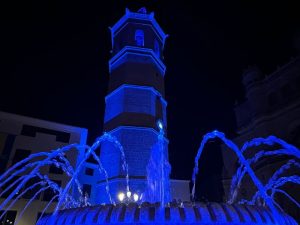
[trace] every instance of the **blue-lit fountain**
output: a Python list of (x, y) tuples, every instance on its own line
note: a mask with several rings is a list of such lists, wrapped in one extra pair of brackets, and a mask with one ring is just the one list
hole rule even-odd
[[(52, 190), (55, 194), (43, 209), (40, 217), (37, 222), (38, 225), (68, 225), (79, 224), (84, 225), (117, 224), (161, 225), (165, 224), (222, 225), (253, 225), (257, 224), (276, 225), (293, 225), (297, 224), (276, 201), (274, 197), (276, 193), (284, 195), (299, 208), (300, 204), (282, 188), (287, 183), (300, 184), (300, 177), (296, 175), (285, 177), (283, 173), (293, 167), (300, 168), (299, 158), (300, 154), (299, 149), (273, 136), (254, 139), (244, 144), (241, 149), (221, 132), (215, 131), (205, 134), (195, 159), (195, 166), (192, 178), (193, 183), (192, 198), (194, 200), (196, 179), (198, 172), (198, 162), (205, 146), (208, 141), (215, 138), (221, 139), (227, 147), (235, 153), (239, 160), (240, 166), (232, 180), (230, 197), (228, 203), (175, 202), (171, 200), (169, 175), (171, 170), (167, 157), (167, 152), (164, 134), (163, 122), (158, 122), (159, 132), (157, 136), (157, 141), (152, 147), (147, 168), (147, 178), (145, 191), (141, 197), (134, 195), (135, 202), (127, 201), (116, 204), (111, 196), (108, 178), (111, 177), (103, 166), (100, 158), (95, 151), (104, 142), (111, 142), (119, 151), (122, 162), (122, 168), (126, 175), (126, 193), (127, 197), (131, 195), (126, 156), (122, 146), (118, 139), (106, 133), (97, 139), (91, 146), (85, 145), (72, 144), (49, 152), (42, 152), (34, 154), (10, 167), (5, 173), (0, 176), (0, 197), (6, 196), (0, 203), (0, 222), (6, 214), (25, 195), (32, 194), (21, 213), (17, 214), (16, 225), (26, 210), (30, 210), (37, 196), (47, 190)], [(159, 116), (166, 117), (166, 103), (163, 98), (165, 67), (162, 53), (167, 36), (160, 27), (154, 17), (154, 13), (147, 14), (147, 10), (143, 8), (136, 12), (130, 12), (127, 8), (125, 15), (110, 29), (112, 34), (112, 57), (109, 62), (109, 69), (114, 81), (110, 84), (113, 88), (106, 98), (108, 108), (105, 119), (107, 126), (112, 121), (116, 121), (134, 117), (148, 112), (129, 126), (137, 124), (143, 128), (147, 128), (151, 133), (157, 134), (149, 125), (142, 120)], [(109, 204), (95, 205), (84, 192), (79, 178), (85, 164), (91, 157), (96, 161), (98, 172), (103, 175), (106, 181), (106, 193), (101, 193), (108, 196)], [(261, 158), (282, 155), (291, 157), (290, 161), (277, 170), (271, 178), (265, 184), (260, 181), (251, 166)], [(248, 174), (257, 188), (256, 192), (251, 199), (243, 200), (238, 200), (238, 193), (243, 177)], [(62, 170), (68, 178), (67, 184), (59, 185), (51, 180), (47, 175), (43, 174), (43, 168), (53, 165)], [(282, 147), (275, 151), (265, 150), (259, 151), (253, 158), (246, 158), (245, 153), (251, 146), (261, 147), (274, 145)], [(73, 153), (78, 156), (77, 164), (72, 166), (66, 154)], [(125, 79), (114, 83), (123, 72)], [(121, 123), (115, 123), (112, 127), (129, 125)], [(145, 82), (141, 80), (142, 74), (148, 77)], [(130, 135), (133, 139), (142, 137)], [(148, 152), (148, 146), (142, 153)], [(52, 210), (50, 215), (44, 214)], [(139, 102), (141, 106), (137, 107)]]
[[(95, 151), (100, 146), (102, 142), (111, 142), (120, 152), (121, 158), (123, 163), (122, 166), (126, 174), (127, 191), (129, 191), (129, 182), (128, 169), (123, 148), (117, 139), (107, 133), (105, 133), (96, 140), (92, 146), (73, 144), (48, 152), (42, 152), (30, 155), (29, 157), (15, 164), (0, 176), (0, 190), (2, 190), (0, 197), (7, 193), (9, 193), (7, 198), (0, 204), (0, 219), (2, 219), (6, 212), (13, 207), (19, 199), (31, 190), (38, 189), (38, 190), (28, 202), (24, 208), (16, 222), (17, 223), (25, 211), (39, 194), (48, 189), (50, 189), (56, 194), (49, 202), (43, 210), (41, 217), (56, 198), (58, 201), (53, 214), (55, 214), (61, 209), (81, 207), (90, 205), (88, 198), (82, 191), (82, 186), (78, 180), (78, 176), (84, 164), (89, 157), (93, 157), (97, 164), (99, 173), (104, 175), (106, 179), (106, 191), (111, 203), (114, 204), (109, 191), (108, 179), (108, 175)], [(53, 165), (63, 170), (65, 174), (69, 177), (69, 180), (65, 187), (61, 187), (54, 182), (50, 180), (48, 176), (41, 173), (42, 167)], [(74, 168), (66, 157), (66, 153), (72, 151), (77, 151), (77, 152), (81, 159)], [(29, 182), (34, 179), (40, 180), (27, 188)]]
[[(115, 224), (123, 223), (140, 224), (169, 224), (173, 223), (206, 224), (297, 224), (291, 217), (287, 215), (274, 199), (274, 193), (281, 193), (291, 199), (298, 208), (300, 204), (287, 193), (279, 188), (289, 182), (300, 184), (300, 177), (296, 175), (286, 177), (280, 176), (292, 166), (300, 167), (298, 160), (300, 155), (299, 149), (274, 136), (263, 138), (257, 138), (245, 143), (241, 150), (221, 132), (215, 131), (205, 134), (195, 159), (195, 166), (192, 178), (193, 184), (192, 194), (194, 198), (195, 192), (196, 176), (198, 172), (198, 162), (205, 145), (210, 139), (219, 138), (231, 149), (235, 152), (241, 164), (232, 180), (231, 195), (228, 204), (187, 202), (181, 203), (170, 203), (170, 188), (164, 189), (163, 187), (169, 187), (169, 181), (170, 165), (164, 157), (164, 133), (161, 127), (157, 143), (153, 148), (147, 169), (147, 187), (142, 201), (138, 203), (115, 204), (110, 195), (108, 181), (106, 187), (107, 194), (111, 200), (111, 204), (92, 206), (87, 196), (83, 194), (81, 185), (78, 179), (78, 175), (84, 163), (89, 157), (93, 157), (98, 163), (98, 170), (107, 178), (107, 173), (95, 151), (103, 141), (107, 141), (112, 143), (119, 149), (123, 163), (123, 168), (127, 174), (127, 190), (130, 191), (128, 173), (128, 168), (122, 146), (116, 138), (106, 133), (95, 141), (92, 146), (73, 144), (53, 151), (34, 154), (14, 165), (0, 176), (1, 195), (9, 193), (8, 197), (1, 203), (0, 208), (1, 213), (0, 218), (28, 191), (38, 188), (34, 195), (28, 202), (14, 224), (19, 222), (24, 212), (38, 195), (47, 189), (52, 189), (56, 194), (45, 207), (37, 224), (102, 224), (106, 223)], [(274, 174), (265, 185), (258, 179), (251, 167), (253, 163), (257, 162), (260, 158), (275, 155), (286, 155), (294, 157), (278, 170)], [(241, 200), (239, 204), (235, 204), (238, 190), (242, 179), (247, 172), (258, 189), (251, 200)], [(63, 188), (41, 173), (41, 168), (52, 164), (64, 171), (69, 178), (68, 182)], [(246, 159), (243, 153), (252, 146), (269, 145), (280, 145), (281, 149), (272, 151), (268, 150), (259, 151), (253, 158)], [(75, 149), (79, 154), (83, 154), (82, 160), (74, 168), (65, 156), (66, 153)], [(43, 214), (56, 198), (58, 198), (53, 214), (43, 217)], [(40, 180), (27, 188), (26, 183), (35, 178)], [(263, 200), (265, 206), (259, 206), (259, 199)]]
[(169, 179), (171, 170), (171, 167), (166, 157), (166, 153), (164, 133), (164, 129), (161, 121), (158, 121), (158, 125), (160, 132), (158, 136), (158, 140), (156, 144), (152, 148), (149, 162), (147, 166), (147, 185), (146, 190), (144, 194), (145, 195), (143, 200), (149, 202), (153, 203), (157, 202), (161, 202), (161, 205), (165, 205), (165, 203), (171, 202), (170, 187), (170, 183)]
[[(195, 165), (192, 178), (193, 183), (192, 196), (193, 199), (195, 194), (196, 176), (198, 173), (198, 163), (206, 143), (211, 139), (217, 138), (221, 139), (228, 148), (234, 151), (238, 158), (240, 163), (240, 166), (232, 180), (230, 197), (228, 203), (233, 204), (237, 195), (238, 189), (240, 186), (242, 179), (246, 173), (249, 175), (258, 190), (252, 198), (251, 200), (242, 200), (238, 203), (247, 203), (250, 205), (254, 205), (258, 199), (262, 199), (264, 203), (268, 206), (276, 220), (280, 224), (284, 224), (284, 221), (279, 211), (284, 211), (274, 199), (274, 194), (278, 192), (283, 194), (293, 201), (298, 208), (300, 204), (287, 193), (279, 188), (289, 182), (300, 184), (300, 177), (297, 175), (286, 177), (279, 177), (293, 165), (299, 167), (299, 163), (293, 159), (289, 161), (275, 172), (273, 176), (269, 180), (266, 185), (263, 185), (261, 181), (257, 177), (251, 167), (251, 165), (263, 157), (279, 155), (285, 155), (294, 157), (299, 160), (300, 158), (300, 150), (280, 139), (274, 136), (270, 136), (266, 138), (257, 138), (245, 143), (240, 150), (237, 145), (230, 140), (226, 138), (224, 133), (217, 131), (213, 131), (213, 132), (205, 134), (195, 159)], [(265, 145), (272, 146), (277, 145), (281, 145), (281, 149), (272, 151), (262, 150), (255, 154), (255, 156), (249, 159), (245, 158), (244, 154), (247, 149), (253, 146), (261, 146)], [(272, 192), (269, 196), (268, 192)]]

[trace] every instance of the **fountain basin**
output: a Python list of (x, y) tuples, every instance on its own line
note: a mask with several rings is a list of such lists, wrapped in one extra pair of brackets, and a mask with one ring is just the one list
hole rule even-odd
[[(159, 203), (152, 204), (145, 202), (140, 205), (136, 203), (114, 205), (110, 204), (62, 210), (58, 212), (56, 216), (49, 215), (42, 218), (36, 225), (48, 225), (52, 224), (59, 225), (69, 225), (74, 224), (89, 225), (112, 224), (151, 224), (155, 225), (164, 224), (188, 224), (211, 225), (213, 224), (224, 225), (228, 224), (235, 225), (241, 224), (246, 225), (262, 224), (273, 225), (278, 224), (271, 212), (268, 208), (259, 206), (216, 203), (193, 203), (189, 202), (180, 204), (176, 203), (171, 203), (168, 207), (161, 208)], [(286, 214), (282, 213), (281, 215), (285, 223), (279, 225), (292, 225), (297, 224), (294, 219)]]

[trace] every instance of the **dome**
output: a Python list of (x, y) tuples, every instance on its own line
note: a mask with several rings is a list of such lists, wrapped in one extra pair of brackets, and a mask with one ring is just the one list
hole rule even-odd
[[(264, 224), (269, 225), (273, 225), (278, 224), (268, 208), (263, 207), (233, 204), (233, 205), (218, 203), (194, 203), (196, 204), (190, 203), (174, 204), (170, 204), (170, 206), (161, 209), (159, 203), (155, 204), (145, 203), (139, 205), (135, 203), (111, 205), (112, 204), (85, 207), (74, 209), (70, 209), (59, 211), (56, 217), (47, 216), (43, 217), (38, 223), (38, 225), (51, 225), (49, 224), (62, 225), (76, 224), (87, 225), (114, 224), (148, 224), (146, 225), (174, 224), (213, 225), (213, 224), (224, 225), (228, 224), (235, 225), (241, 224), (246, 225)], [(291, 217), (283, 213), (281, 214), (285, 222), (283, 225), (287, 224), (292, 225), (297, 224)]]

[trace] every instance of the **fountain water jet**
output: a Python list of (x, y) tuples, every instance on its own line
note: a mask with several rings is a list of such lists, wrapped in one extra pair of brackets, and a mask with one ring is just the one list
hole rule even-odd
[[(295, 158), (300, 159), (300, 152), (296, 147), (285, 142), (285, 141), (274, 136), (270, 136), (266, 138), (256, 138), (250, 141), (245, 143), (241, 149), (242, 154), (243, 153), (248, 149), (251, 147), (256, 146), (265, 145), (272, 146), (276, 144), (282, 146), (280, 147), (284, 147), (282, 149), (267, 151), (266, 150), (262, 150), (255, 154), (252, 158), (248, 159), (248, 161), (250, 165), (255, 163), (259, 160), (264, 157), (272, 156), (276, 156), (283, 155), (295, 157)], [(230, 203), (234, 202), (235, 198), (236, 198), (238, 189), (244, 176), (247, 173), (243, 164), (241, 164), (233, 178), (231, 183), (229, 203)], [(281, 169), (278, 170), (280, 171), (283, 169), (286, 170), (290, 168), (290, 166), (288, 167), (284, 167)], [(276, 177), (270, 178), (270, 182), (272, 179), (274, 183), (275, 178)], [(292, 164), (295, 164), (297, 167), (298, 163), (296, 162)], [(280, 174), (277, 173), (273, 174), (278, 176)], [(270, 184), (268, 186), (270, 189)], [(285, 171), (280, 172), (282, 173)]]
[[(193, 184), (192, 193), (193, 200), (195, 195), (196, 176), (198, 173), (198, 162), (200, 158), (203, 151), (204, 147), (208, 140), (212, 139), (217, 138), (221, 139), (226, 145), (230, 149), (234, 151), (238, 158), (242, 166), (238, 169), (237, 176), (238, 178), (234, 177), (232, 184), (233, 188), (237, 182), (238, 186), (242, 178), (245, 174), (247, 172), (251, 178), (258, 190), (254, 197), (256, 200), (259, 195), (264, 201), (270, 209), (272, 213), (276, 218), (276, 220), (279, 224), (283, 224), (283, 218), (280, 213), (278, 204), (273, 200), (274, 193), (276, 193), (276, 188), (283, 185), (288, 182), (292, 182), (298, 184), (300, 184), (299, 176), (283, 177), (276, 179), (275, 178), (285, 170), (289, 168), (289, 164), (284, 167), (283, 167), (271, 178), (269, 183), (265, 187), (257, 177), (252, 169), (250, 165), (261, 157), (271, 155), (276, 155), (280, 154), (294, 156), (299, 159), (300, 152), (297, 148), (274, 136), (271, 136), (267, 138), (256, 138), (249, 142), (245, 143), (241, 150), (230, 140), (225, 137), (224, 133), (215, 130), (215, 131), (208, 133), (204, 136), (195, 158), (195, 165), (192, 177)], [(249, 160), (246, 159), (243, 154), (249, 147), (254, 146), (258, 146), (262, 144), (269, 145), (279, 144), (284, 147), (284, 149), (275, 151), (262, 151), (256, 154), (256, 156)], [(298, 203), (288, 195), (287, 196), (299, 207), (300, 204)], [(270, 197), (267, 192), (270, 189), (272, 189), (272, 193)], [(294, 164), (298, 166), (300, 164), (293, 161), (289, 163)], [(232, 191), (231, 193), (235, 193), (236, 196), (236, 191)], [(229, 203), (233, 203), (232, 199)], [(277, 190), (282, 193), (282, 190)]]
[(157, 143), (152, 147), (151, 154), (147, 168), (147, 184), (146, 189), (144, 195), (143, 201), (154, 203), (156, 202), (160, 202), (162, 207), (167, 203), (171, 201), (170, 184), (170, 178), (169, 178), (171, 170), (171, 166), (166, 156), (167, 152), (165, 148), (165, 140), (163, 127), (162, 123), (158, 120), (158, 126), (160, 130)]
[[(57, 194), (52, 198), (43, 211), (42, 216), (52, 202), (58, 197), (58, 201), (54, 213), (55, 215), (59, 209), (71, 208), (90, 205), (85, 195), (82, 191), (78, 176), (85, 161), (91, 156), (97, 161), (99, 172), (104, 174), (106, 181), (106, 190), (112, 204), (113, 202), (109, 192), (108, 175), (106, 171), (103, 167), (99, 157), (95, 154), (95, 150), (99, 147), (102, 142), (109, 142), (114, 144), (120, 151), (122, 163), (122, 168), (126, 174), (126, 187), (129, 192), (129, 186), (128, 165), (127, 165), (123, 148), (119, 141), (114, 137), (107, 133), (105, 133), (100, 137), (98, 138), (92, 146), (73, 144), (48, 152), (42, 152), (33, 154), (12, 166), (0, 176), (0, 187), (2, 190), (0, 193), (0, 197), (7, 193), (9, 193), (0, 205), (0, 220), (5, 215), (6, 211), (10, 209), (23, 195), (34, 189), (38, 188), (37, 192), (31, 197), (19, 216), (16, 221), (18, 222), (26, 209), (40, 193), (48, 189), (50, 189)], [(40, 169), (45, 166), (49, 166), (54, 164), (57, 168), (61, 168), (67, 176), (71, 178), (65, 187), (61, 187), (51, 180), (47, 176), (40, 173)], [(73, 167), (65, 156), (65, 154), (74, 149), (80, 154), (83, 155), (81, 160), (75, 170)], [(69, 193), (71, 188), (76, 188), (80, 197), (74, 197)], [(28, 183), (37, 177), (40, 180), (27, 188)]]
[[(48, 189), (54, 190), (57, 194), (54, 196), (43, 210), (41, 216), (41, 218), (57, 196), (59, 199), (54, 212), (51, 216), (47, 216), (40, 220), (38, 220), (38, 224), (57, 224), (58, 221), (64, 221), (67, 225), (67, 215), (72, 215), (76, 219), (76, 212), (82, 212), (71, 208), (81, 209), (84, 206), (87, 220), (90, 210), (90, 205), (85, 195), (83, 196), (80, 183), (77, 177), (84, 162), (91, 156), (97, 161), (99, 168), (99, 172), (103, 172), (107, 180), (108, 176), (100, 161), (99, 157), (95, 153), (95, 149), (97, 149), (103, 141), (108, 141), (115, 144), (120, 151), (121, 157), (123, 161), (123, 168), (127, 173), (127, 190), (129, 190), (128, 169), (123, 149), (118, 140), (105, 132), (91, 147), (73, 144), (53, 151), (49, 153), (40, 153), (32, 155), (13, 166), (0, 176), (0, 187), (2, 187), (17, 176), (22, 175), (27, 169), (31, 169), (30, 173), (17, 179), (5, 188), (0, 195), (2, 195), (17, 185), (17, 188), (10, 193), (7, 199), (2, 202), (0, 209), (8, 210), (20, 198), (30, 190), (40, 186), (40, 188), (28, 202), (15, 222), (18, 223), (27, 208), (39, 193)], [(198, 219), (198, 212), (202, 215), (206, 211), (212, 215), (206, 219), (201, 219), (200, 225), (205, 221), (213, 223), (221, 218), (212, 216), (214, 213), (221, 213), (220, 208), (224, 207), (225, 212), (229, 213), (234, 221), (234, 214), (236, 210), (243, 212), (242, 206), (210, 204), (187, 203), (176, 205), (168, 203), (170, 201), (169, 184), (170, 165), (165, 157), (164, 150), (164, 135), (162, 128), (159, 133), (157, 143), (153, 146), (152, 153), (148, 166), (148, 184), (143, 201), (149, 201), (154, 203), (150, 204), (145, 202), (140, 205), (131, 203), (127, 206), (123, 204), (119, 205), (113, 205), (109, 204), (99, 207), (96, 220), (98, 220), (105, 215), (100, 213), (106, 207), (113, 212), (120, 206), (130, 207), (134, 207), (135, 210), (142, 209), (146, 211), (152, 207), (157, 208), (157, 202), (160, 202), (157, 209), (157, 224), (168, 222), (167, 210), (171, 210), (169, 216), (174, 216), (174, 223), (179, 217), (181, 221), (189, 221), (195, 223)], [(239, 171), (248, 172), (257, 185), (258, 191), (253, 198), (250, 204), (255, 203), (257, 198), (261, 197), (264, 199), (271, 211), (270, 224), (297, 224), (293, 219), (284, 214), (276, 207), (277, 205), (272, 198), (275, 193), (282, 193), (289, 197), (289, 195), (278, 188), (288, 182), (300, 183), (299, 176), (279, 177), (283, 172), (293, 166), (300, 167), (300, 164), (294, 160), (290, 160), (287, 164), (281, 167), (272, 177), (267, 185), (263, 186), (257, 178), (249, 165), (254, 162), (260, 157), (277, 154), (297, 155), (297, 149), (293, 146), (273, 137), (265, 139), (256, 139), (244, 145), (244, 150), (253, 145), (258, 145), (258, 143), (271, 144), (273, 140), (286, 144), (282, 146), (290, 148), (276, 150), (275, 152), (265, 151), (265, 154), (259, 153), (254, 159), (246, 160), (242, 153), (234, 143), (226, 138), (224, 134), (218, 131), (214, 131), (205, 135), (201, 144), (195, 160), (195, 166), (193, 176), (193, 180), (194, 184), (192, 193), (193, 197), (195, 193), (195, 188), (196, 176), (198, 172), (198, 161), (205, 145), (209, 139), (216, 138), (223, 140), (225, 144), (236, 152), (243, 166)], [(46, 176), (41, 174), (38, 170), (43, 166), (53, 165), (63, 169), (66, 174), (72, 178), (64, 188), (60, 187)], [(73, 147), (79, 151), (85, 150), (84, 156), (75, 171), (65, 156), (65, 153), (71, 150)], [(69, 194), (70, 187), (76, 187), (80, 195), (79, 199)], [(26, 183), (37, 176), (40, 180), (24, 190)], [(185, 214), (190, 218), (178, 216), (172, 207), (182, 209)], [(260, 208), (260, 215), (266, 214), (270, 215), (268, 209)], [(70, 210), (68, 214), (60, 213), (60, 209)], [(251, 219), (250, 224), (253, 224), (260, 219)], [(36, 161), (40, 156), (47, 157), (40, 161)], [(267, 190), (272, 190), (271, 196), (267, 195)], [(254, 209), (247, 208), (254, 215), (255, 213)], [(139, 214), (139, 221), (142, 217), (142, 210)], [(190, 212), (191, 206), (194, 208), (194, 213)], [(109, 196), (109, 187), (107, 186), (107, 193)], [(154, 189), (152, 184), (157, 184)], [(14, 200), (8, 205), (7, 205), (10, 200)], [(299, 208), (299, 203), (294, 202)], [(231, 207), (236, 207), (234, 212)], [(127, 220), (127, 222), (134, 223), (133, 221)], [(1, 219), (5, 212), (1, 213)], [(110, 216), (106, 214), (106, 219)], [(16, 194), (17, 198), (13, 199)], [(199, 212), (195, 211), (196, 207)], [(243, 220), (248, 221), (245, 217)], [(167, 184), (168, 188), (164, 188)], [(63, 215), (65, 219), (61, 218)]]
[[(257, 196), (259, 195), (264, 197), (261, 192), (265, 193), (272, 204), (269, 208), (255, 206), (231, 204), (203, 203), (184, 202), (179, 204), (175, 203), (170, 203), (166, 196), (170, 194), (165, 192), (161, 188), (165, 186), (170, 172), (170, 166), (164, 154), (164, 134), (162, 129), (158, 136), (158, 141), (153, 147), (148, 169), (148, 185), (158, 184), (155, 189), (148, 188), (144, 196), (149, 196), (142, 201), (150, 201), (152, 196), (153, 203), (143, 202), (139, 205), (137, 203), (121, 204), (110, 204), (95, 206), (90, 206), (85, 198), (79, 200), (70, 195), (68, 190), (74, 185), (81, 190), (80, 183), (75, 181), (83, 162), (90, 156), (94, 157), (99, 164), (99, 168), (103, 173), (105, 170), (101, 165), (100, 159), (94, 152), (101, 142), (105, 141), (109, 141), (116, 144), (119, 148), (122, 155), (122, 149), (120, 143), (113, 137), (108, 134), (105, 134), (97, 140), (91, 147), (86, 146), (70, 145), (77, 149), (86, 150), (85, 157), (80, 161), (76, 170), (69, 164), (63, 153), (68, 151), (72, 148), (69, 146), (48, 153), (40, 153), (47, 158), (37, 163), (26, 159), (14, 166), (1, 176), (0, 181), (2, 185), (6, 183), (5, 178), (9, 180), (13, 179), (11, 176), (25, 172), (24, 168), (32, 168), (36, 170), (37, 166), (55, 164), (64, 169), (68, 175), (73, 177), (65, 188), (60, 187), (46, 176), (44, 176), (38, 172), (30, 174), (31, 177), (37, 176), (42, 180), (27, 188), (28, 189), (38, 186), (42, 186), (29, 201), (17, 220), (17, 224), (20, 220), (20, 217), (38, 194), (43, 191), (49, 188), (55, 190), (58, 194), (54, 196), (43, 210), (42, 214), (43, 218), (38, 220), (37, 224), (41, 225), (62, 224), (75, 224), (80, 220), (82, 224), (101, 224), (109, 222), (111, 224), (118, 224), (121, 222), (133, 224), (152, 223), (158, 224), (175, 223), (212, 224), (218, 223), (224, 224), (238, 224), (242, 223), (248, 225), (266, 223), (276, 225), (293, 224), (297, 224), (293, 219), (281, 211), (267, 194), (268, 187), (273, 187), (273, 195), (277, 192), (282, 191), (278, 188), (286, 182), (298, 182), (300, 177), (292, 176), (288, 178), (278, 177), (291, 166), (295, 166), (299, 167), (299, 163), (294, 160), (290, 160), (289, 163), (279, 169), (273, 176), (269, 184), (263, 186), (258, 180), (254, 173), (251, 169), (249, 161), (244, 158), (241, 152), (233, 142), (227, 139), (223, 133), (216, 131), (206, 134), (203, 139), (195, 160), (195, 166), (193, 176), (194, 185), (192, 194), (195, 195), (195, 186), (196, 176), (198, 172), (198, 161), (205, 145), (209, 139), (216, 138), (223, 140), (226, 145), (234, 150), (245, 167), (247, 172), (252, 173), (254, 180), (264, 188), (263, 190), (259, 189)], [(55, 212), (51, 215), (43, 216), (47, 209), (57, 196), (59, 199)], [(53, 160), (59, 154), (65, 160)], [(16, 184), (30, 178), (26, 177), (19, 180)], [(27, 163), (25, 167), (18, 169), (23, 163)], [(20, 197), (28, 191), (25, 190), (18, 196)], [(36, 156), (29, 156), (28, 159), (34, 159)], [(123, 169), (128, 169), (126, 162), (125, 163)], [(122, 156), (125, 160), (125, 154)], [(18, 171), (13, 173), (14, 169)], [(294, 148), (291, 152), (295, 152)], [(12, 204), (18, 199), (15, 199)], [(268, 205), (270, 202), (266, 201)]]

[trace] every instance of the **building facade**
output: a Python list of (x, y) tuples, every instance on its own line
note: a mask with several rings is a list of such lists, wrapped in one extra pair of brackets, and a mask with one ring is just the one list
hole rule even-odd
[[(235, 113), (238, 127), (237, 131), (238, 135), (234, 140), (240, 147), (245, 142), (257, 137), (265, 137), (274, 135), (300, 148), (300, 57), (297, 57), (267, 76), (263, 76), (262, 72), (256, 67), (248, 68), (243, 75), (243, 82), (246, 92), (246, 100), (235, 107)], [(267, 157), (254, 164), (253, 168), (256, 174), (264, 184), (280, 166), (287, 162), (287, 157), (277, 156)], [(238, 165), (236, 156), (230, 151), (223, 150), (224, 164), (224, 179), (223, 181), (225, 193), (230, 193), (230, 188), (231, 178), (236, 171)], [(300, 209), (284, 196), (277, 194), (276, 198), (278, 202), (284, 209), (289, 214), (300, 221)], [(249, 199), (256, 190), (249, 178), (244, 178), (242, 186), (240, 190), (238, 199)], [(295, 185), (288, 184), (283, 187), (299, 202), (300, 198), (300, 194)], [(259, 150), (254, 148), (246, 153), (248, 156), (252, 156)], [(292, 169), (285, 175), (292, 174), (299, 175), (296, 169)], [(263, 146), (266, 150), (268, 146)], [(274, 146), (274, 149), (279, 146)]]
[[(3, 112), (0, 112), (0, 174), (1, 174), (12, 165), (26, 158), (31, 154), (42, 152), (47, 152), (67, 145), (73, 143), (86, 144), (87, 130), (83, 128), (76, 127), (52, 122)], [(32, 203), (31, 207), (25, 211), (21, 219), (18, 224), (23, 225), (30, 225), (35, 224), (42, 211), (53, 197), (55, 193), (49, 190), (43, 191)], [(16, 223), (15, 219), (20, 215), (28, 202), (30, 198), (32, 198), (35, 190), (34, 189), (21, 197), (17, 202), (5, 215), (0, 221), (0, 225), (10, 225)], [(41, 169), (41, 174), (45, 174), (53, 181), (61, 186), (65, 186), (68, 180), (67, 177), (62, 170), (54, 166), (46, 166)], [(77, 162), (77, 155), (73, 154), (67, 154), (66, 156), (72, 165), (75, 166)], [(6, 193), (0, 197), (0, 203), (4, 200), (9, 193)], [(27, 187), (38, 181), (31, 179), (26, 186)], [(51, 212), (56, 202), (54, 202), (47, 212)]]

